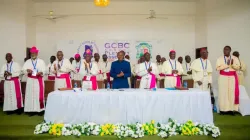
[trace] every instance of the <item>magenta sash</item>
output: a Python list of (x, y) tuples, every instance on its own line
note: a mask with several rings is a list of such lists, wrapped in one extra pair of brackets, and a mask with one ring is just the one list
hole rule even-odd
[(66, 81), (66, 85), (67, 87), (65, 88), (71, 88), (70, 77), (70, 75), (68, 74), (61, 74), (60, 77), (56, 77), (56, 78), (61, 79), (65, 79)]
[(173, 74), (167, 74), (164, 76), (175, 77), (176, 77), (177, 82), (176, 83), (176, 87), (180, 87), (181, 85), (181, 78), (178, 74), (178, 76), (174, 76)]
[(80, 69), (78, 68), (76, 68), (77, 73), (79, 73)]
[(138, 76), (134, 77), (137, 79), (135, 80), (141, 80), (142, 77)]
[(109, 81), (110, 87), (112, 83), (111, 82), (110, 76), (111, 78), (110, 73), (109, 71), (108, 73), (106, 73), (108, 83)]
[(239, 84), (238, 77), (236, 71), (232, 71), (226, 72), (222, 70), (220, 71), (220, 75), (227, 76), (234, 76), (235, 80), (235, 102), (234, 100), (235, 104), (239, 104)]
[(54, 81), (55, 80), (55, 76), (52, 76), (48, 75), (48, 80), (50, 80)]
[[(91, 76), (90, 80), (92, 83), (92, 90), (96, 90), (97, 88), (97, 81), (96, 76)], [(87, 81), (86, 78), (87, 80), (87, 76), (84, 76), (83, 81)]]
[(165, 74), (161, 73), (160, 74), (159, 73), (160, 77), (165, 77)]
[(156, 87), (156, 76), (154, 74), (150, 73), (151, 77), (150, 88), (151, 89)]
[(10, 79), (5, 79), (8, 81), (13, 81), (14, 83), (16, 94), (17, 108), (19, 108), (17, 109), (22, 108), (22, 96), (21, 98), (22, 95), (21, 90), (19, 77), (13, 77)]
[(28, 75), (29, 78), (37, 79), (39, 83), (39, 95), (40, 109), (43, 109), (44, 107), (44, 88), (43, 77), (41, 76), (34, 76)]

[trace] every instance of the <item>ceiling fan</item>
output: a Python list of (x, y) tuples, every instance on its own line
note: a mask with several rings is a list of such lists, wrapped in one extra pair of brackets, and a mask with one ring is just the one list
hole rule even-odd
[(148, 19), (169, 19), (166, 17), (156, 17), (156, 12), (154, 10), (150, 10), (150, 14), (149, 17), (145, 18)]
[(57, 19), (63, 18), (69, 16), (67, 15), (54, 15), (54, 12), (53, 11), (49, 11), (49, 14), (47, 15), (37, 15), (32, 17), (34, 17), (43, 18), (51, 21), (56, 22)]

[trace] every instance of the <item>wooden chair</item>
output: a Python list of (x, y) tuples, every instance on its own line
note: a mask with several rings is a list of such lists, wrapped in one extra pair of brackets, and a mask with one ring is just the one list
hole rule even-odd
[[(187, 80), (183, 80), (183, 82), (181, 83), (187, 82), (187, 87), (189, 88), (193, 88), (194, 83), (195, 82), (191, 79)], [(184, 85), (183, 84), (183, 86), (184, 86)]]

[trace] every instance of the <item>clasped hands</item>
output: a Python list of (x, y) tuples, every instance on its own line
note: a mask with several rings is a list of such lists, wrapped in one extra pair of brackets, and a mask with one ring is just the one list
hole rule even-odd
[(6, 71), (4, 73), (4, 77), (11, 76), (12, 74), (10, 72)]
[[(33, 70), (29, 69), (27, 69), (27, 73), (30, 74), (34, 73), (33, 72)], [(35, 75), (38, 76), (42, 76), (43, 74), (43, 72), (39, 72)]]
[[(227, 60), (227, 65), (230, 65), (230, 60)], [(232, 58), (231, 60), (231, 65), (233, 65), (233, 61), (234, 62)]]
[(121, 71), (118, 75), (117, 73), (117, 77), (123, 77), (124, 75), (125, 74)]

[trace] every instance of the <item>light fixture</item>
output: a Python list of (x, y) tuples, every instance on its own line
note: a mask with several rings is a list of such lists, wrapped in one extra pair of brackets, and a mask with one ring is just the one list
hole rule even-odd
[(94, 0), (94, 2), (96, 6), (105, 7), (109, 5), (110, 1), (111, 0)]

